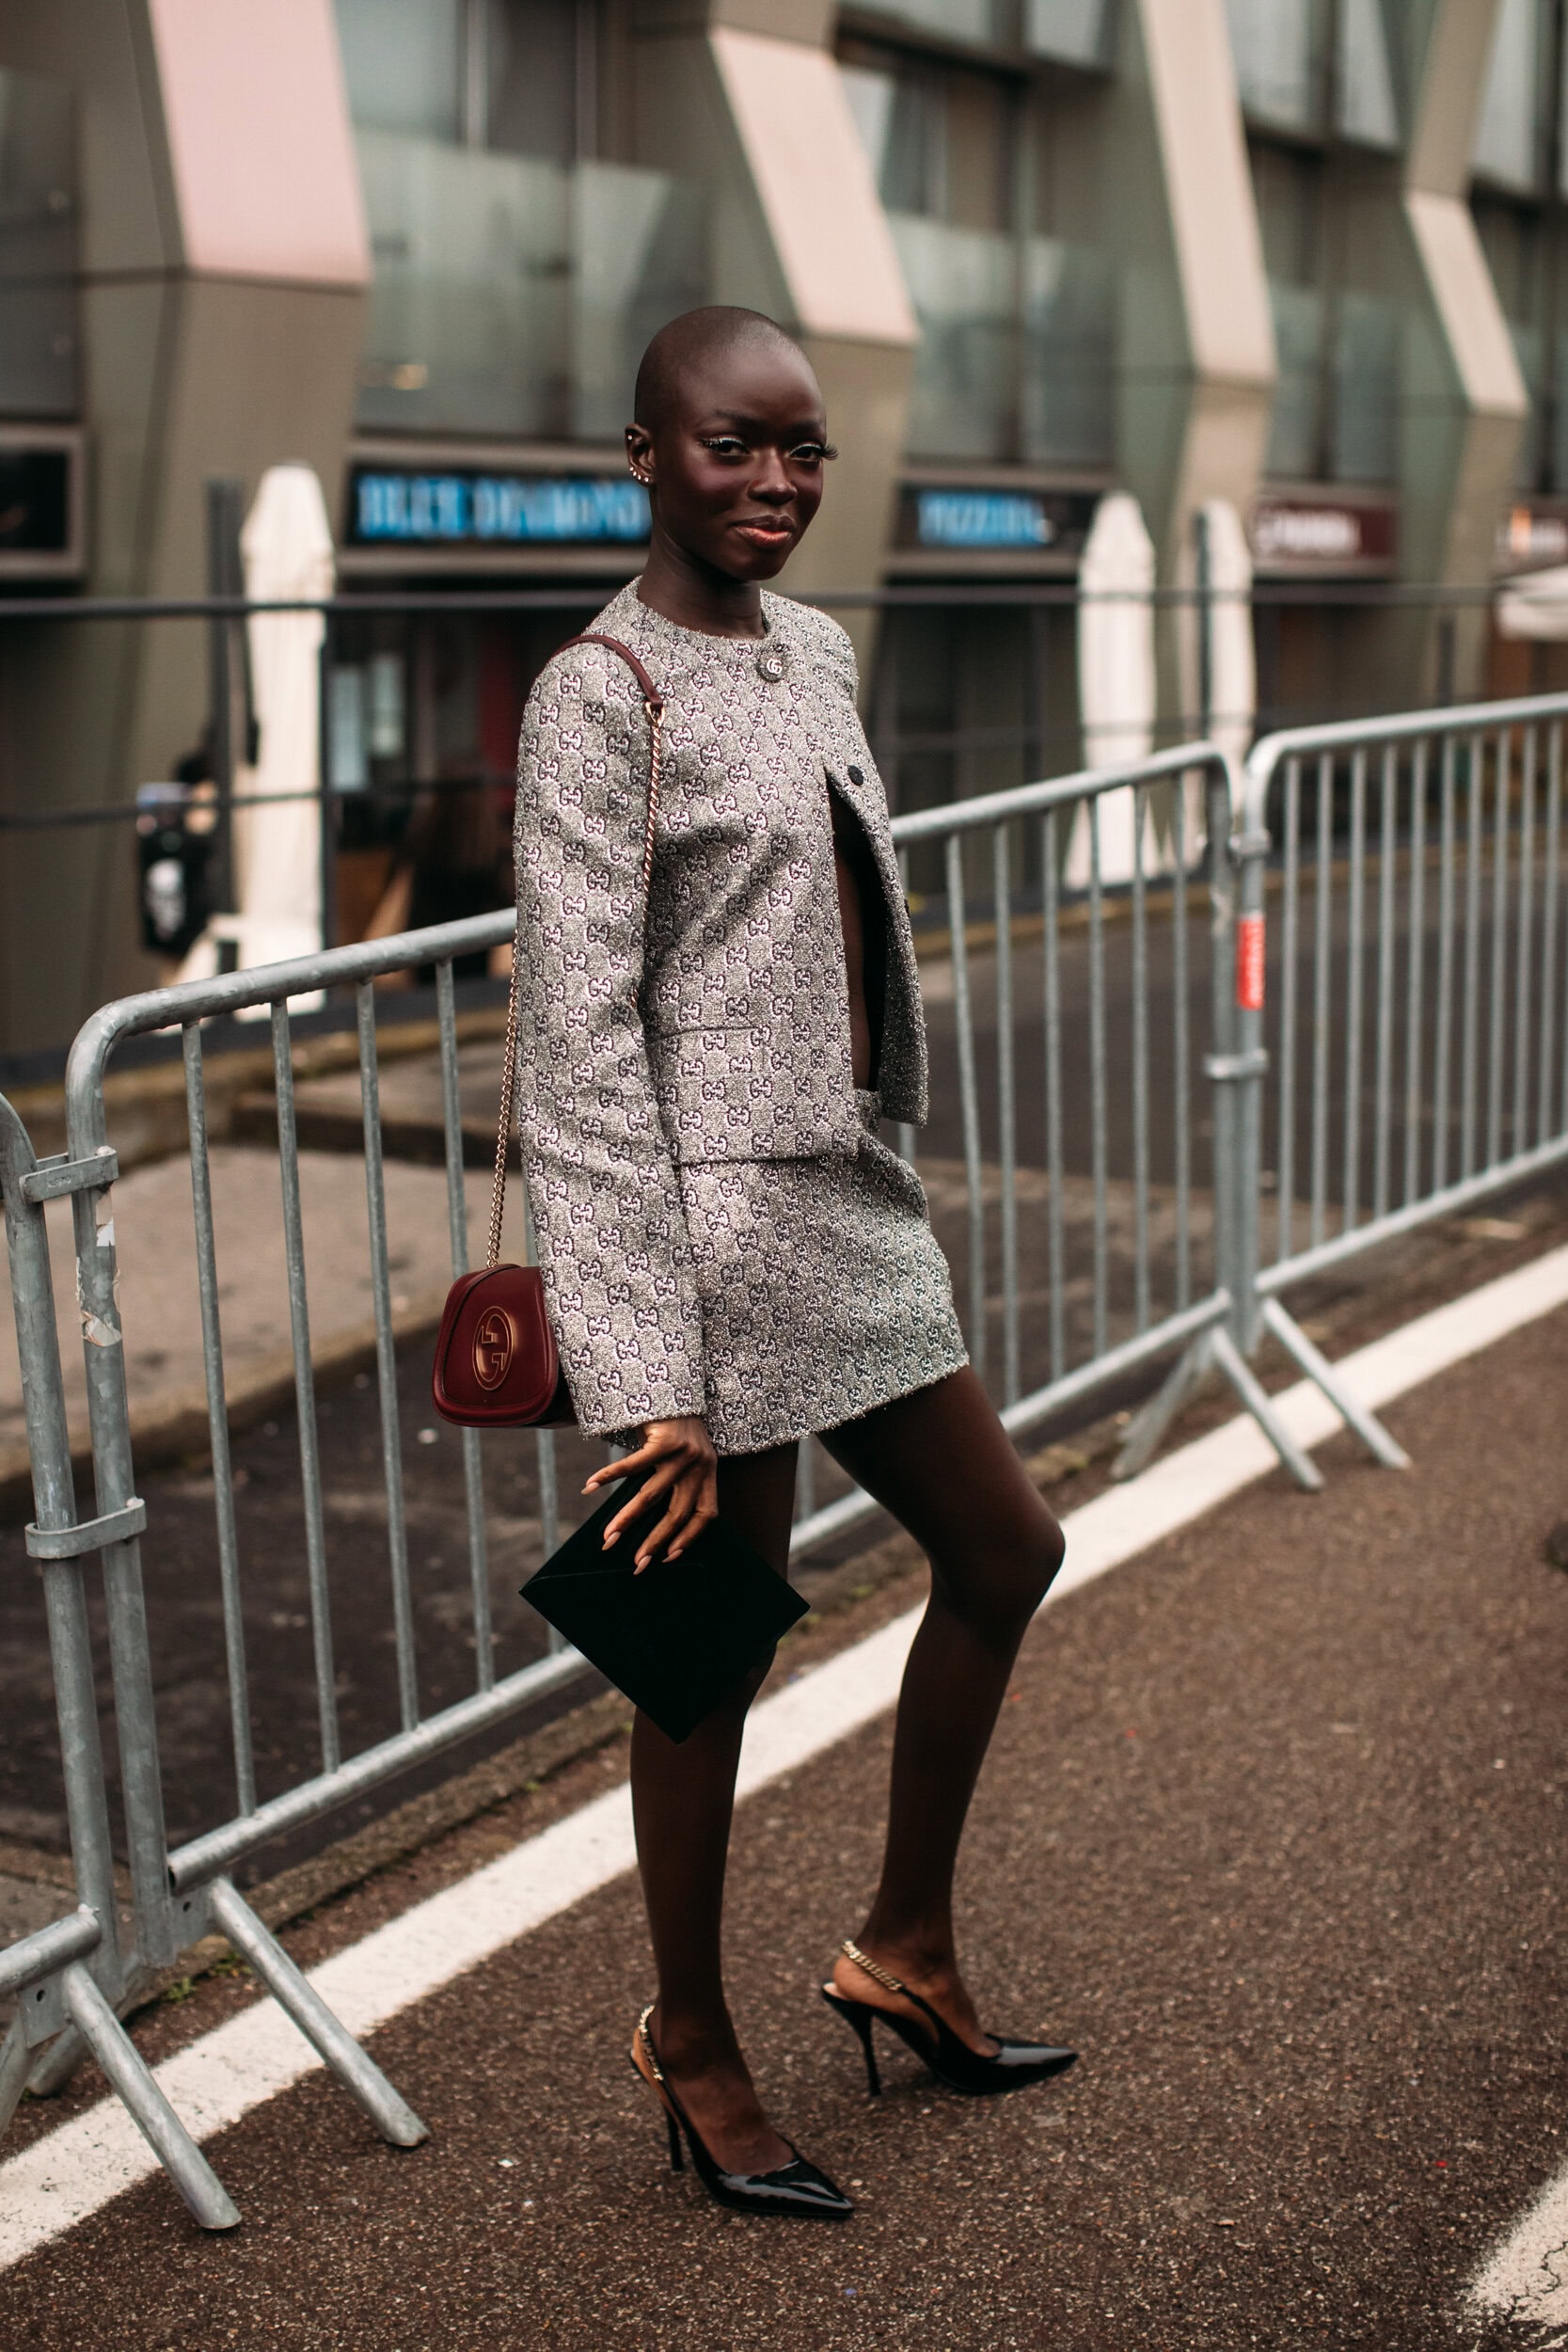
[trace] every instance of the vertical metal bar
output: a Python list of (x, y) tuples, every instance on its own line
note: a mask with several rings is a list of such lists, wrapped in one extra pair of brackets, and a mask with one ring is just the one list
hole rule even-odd
[(338, 803), (333, 792), (330, 759), (330, 684), (334, 657), (334, 628), (332, 613), (324, 612), (317, 662), (318, 721), (316, 738), (320, 826), (321, 941), (325, 950), (337, 945)]
[(1486, 1166), (1495, 1166), (1501, 1155), (1501, 1129), (1506, 1061), (1507, 892), (1508, 883), (1512, 757), (1507, 730), (1499, 731), (1494, 745), (1495, 799), (1487, 1087)]
[(1287, 761), (1286, 783), (1280, 1028), (1279, 1033), (1279, 1129), (1276, 1173), (1277, 1260), (1284, 1261), (1292, 1248), (1295, 1179), (1295, 1115), (1297, 1010), (1299, 988), (1301, 762), (1293, 756)]
[(1328, 1158), (1328, 1113), (1331, 989), (1331, 962), (1333, 760), (1326, 753), (1318, 761), (1317, 851), (1314, 995), (1313, 1083), (1310, 1236), (1314, 1248), (1325, 1239)]
[(1358, 1222), (1365, 915), (1365, 857), (1367, 753), (1359, 747), (1352, 758), (1352, 776), (1344, 1117), (1343, 1229), (1348, 1230)]
[[(1556, 958), (1561, 834), (1562, 732), (1560, 723), (1553, 723), (1549, 737), (1544, 864), (1544, 886), (1542, 923), (1541, 1024), (1536, 1139), (1542, 1143), (1555, 1136), (1556, 1073), (1554, 1063), (1556, 1000)], [(1564, 1116), (1568, 1119), (1568, 1093), (1564, 1094)]]
[[(899, 1155), (911, 1168), (915, 1165), (917, 1130), (911, 1121), (898, 1121), (896, 1128), (896, 1148)], [(909, 854), (907, 849), (898, 851), (898, 864), (901, 884), (907, 898), (909, 886)]]
[(1533, 723), (1526, 728), (1521, 788), (1516, 980), (1514, 1020), (1514, 1077), (1511, 1154), (1517, 1155), (1528, 1148), (1529, 1134), (1529, 1082), (1532, 1026), (1531, 974), (1535, 881), (1534, 850), (1538, 732)]
[(1423, 985), (1425, 956), (1424, 908), (1425, 902), (1426, 810), (1429, 741), (1423, 737), (1415, 747), (1412, 768), (1410, 836), (1409, 943), (1406, 982), (1403, 1202), (1409, 1204), (1417, 1196), (1418, 1182), (1418, 1152), (1423, 1056)]
[(799, 1440), (797, 1462), (795, 1521), (800, 1522), (812, 1516), (816, 1506), (816, 1461), (813, 1438), (809, 1434)]
[[(559, 1489), (555, 1430), (542, 1427), (535, 1432), (536, 1470), (539, 1488), (542, 1551), (546, 1559), (557, 1549), (560, 1539)], [(524, 1219), (524, 1263), (537, 1263), (536, 1241), (526, 1185), (520, 1187)], [(551, 1626), (546, 1647), (553, 1653), (566, 1646), (563, 1637)]]
[(1372, 1214), (1375, 1219), (1386, 1214), (1388, 1206), (1392, 1087), (1396, 831), (1398, 760), (1393, 745), (1384, 748), (1380, 772), (1381, 813), (1378, 902), (1378, 955), (1376, 1017), (1376, 1064), (1374, 1087), (1374, 1154), (1372, 1186)]
[[(436, 993), (441, 1068), (444, 1146), (451, 1270), (454, 1279), (467, 1271), (469, 1263), (452, 964), (449, 958), (436, 965)], [(477, 1689), (486, 1692), (494, 1683), (494, 1650), (480, 1431), (465, 1426), (461, 1432)]]
[(1101, 797), (1097, 793), (1088, 799), (1090, 858), (1089, 911), (1091, 1113), (1093, 1187), (1093, 1351), (1098, 1358), (1108, 1346), (1108, 1255), (1106, 1015), (1103, 958), (1103, 908), (1101, 835)]
[[(1133, 787), (1132, 1077), (1132, 1087), (1135, 1330), (1140, 1334), (1148, 1328), (1150, 1317), (1148, 980), (1147, 917), (1144, 848), (1148, 796), (1147, 786)], [(1178, 783), (1173, 798), (1179, 801), (1184, 792), (1184, 780)]]
[(286, 1002), (277, 1002), (271, 1008), (280, 1184), (312, 1639), (319, 1734), (324, 1770), (334, 1770), (341, 1759), (336, 1692), (336, 1669), (326, 1558), (324, 1501), (305, 1263), (291, 1034)]
[(1184, 778), (1172, 792), (1171, 808), (1175, 868), (1172, 880), (1173, 1094), (1174, 1108), (1175, 1261), (1175, 1307), (1180, 1312), (1191, 1305), (1191, 1186), (1192, 1166), (1191, 1086), (1191, 1009), (1189, 1002), (1188, 905), (1188, 846), (1186, 842), (1186, 790)]
[(1456, 822), (1456, 740), (1451, 735), (1443, 740), (1440, 787), (1437, 1001), (1433, 1083), (1433, 1191), (1443, 1189), (1447, 1180), (1453, 1021)]
[(975, 1373), (984, 1375), (986, 1357), (985, 1244), (982, 1169), (973, 1017), (967, 950), (961, 837), (955, 833), (948, 835), (945, 851), (949, 938), (954, 977), (954, 996), (968, 1210), (968, 1267), (972, 1327), (967, 1339)]
[(202, 1347), (214, 1481), (214, 1501), (236, 1798), (242, 1815), (255, 1811), (256, 1788), (235, 1512), (221, 1334), (200, 1025), (193, 1022), (182, 1032), (190, 1167)]
[(1065, 1254), (1063, 1200), (1064, 1170), (1061, 1070), (1061, 1023), (1058, 908), (1059, 886), (1057, 813), (1052, 808), (1043, 815), (1041, 834), (1044, 1058), (1048, 1207), (1048, 1263), (1051, 1377), (1059, 1380), (1066, 1370)]
[(375, 1030), (373, 983), (361, 983), (356, 990), (366, 1182), (384, 1471), (401, 1724), (409, 1730), (418, 1723), (418, 1700), (402, 1462), (395, 1343), (392, 1327)]
[(1007, 827), (1002, 823), (993, 828), (993, 891), (996, 929), (996, 1003), (998, 1074), (1000, 1191), (1003, 1307), (1004, 1403), (1010, 1406), (1021, 1395), (1015, 1046), (1012, 944), (1012, 907)]
[(1478, 1103), (1478, 1059), (1481, 908), (1481, 873), (1483, 837), (1483, 739), (1478, 734), (1471, 739), (1466, 855), (1464, 991), (1461, 1018), (1461, 1178), (1468, 1178), (1475, 1169), (1475, 1130)]

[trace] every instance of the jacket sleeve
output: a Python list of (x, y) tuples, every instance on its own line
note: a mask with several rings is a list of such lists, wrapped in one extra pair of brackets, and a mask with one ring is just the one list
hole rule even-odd
[(604, 648), (577, 647), (549, 664), (531, 692), (522, 725), (515, 837), (519, 967), (519, 1125), (546, 1300), (581, 1427), (608, 1435), (651, 1420), (702, 1414), (705, 1408), (701, 1318), (678, 1182), (657, 1106), (638, 997), (643, 957), (642, 863), (649, 764), (648, 723), (630, 672)]

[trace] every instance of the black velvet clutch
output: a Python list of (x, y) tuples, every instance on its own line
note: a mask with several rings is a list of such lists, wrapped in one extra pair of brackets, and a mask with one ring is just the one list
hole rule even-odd
[(641, 1524), (634, 1523), (606, 1553), (602, 1532), (634, 1489), (623, 1482), (521, 1588), (522, 1596), (638, 1708), (675, 1742), (686, 1739), (809, 1606), (747, 1541), (721, 1519), (711, 1524), (677, 1561), (655, 1560), (641, 1576), (633, 1572)]

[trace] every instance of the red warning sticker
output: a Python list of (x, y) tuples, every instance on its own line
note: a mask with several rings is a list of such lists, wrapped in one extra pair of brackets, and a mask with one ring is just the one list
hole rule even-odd
[(1265, 974), (1265, 918), (1261, 913), (1242, 915), (1237, 922), (1236, 955), (1236, 1000), (1240, 1010), (1260, 1012), (1264, 1006)]

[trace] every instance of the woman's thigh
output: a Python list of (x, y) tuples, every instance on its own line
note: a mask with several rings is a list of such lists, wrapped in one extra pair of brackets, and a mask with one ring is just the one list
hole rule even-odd
[(748, 1541), (779, 1574), (786, 1574), (793, 1516), (798, 1449), (794, 1442), (754, 1454), (720, 1456), (718, 1464), (718, 1504), (721, 1517)]
[(823, 1435), (823, 1441), (837, 1461), (904, 1525), (927, 1553), (940, 1589), (961, 1608), (967, 1599), (1007, 1618), (1033, 1612), (1060, 1565), (1064, 1546), (1059, 1526), (1033, 1483), (976, 1375), (967, 1368)]

